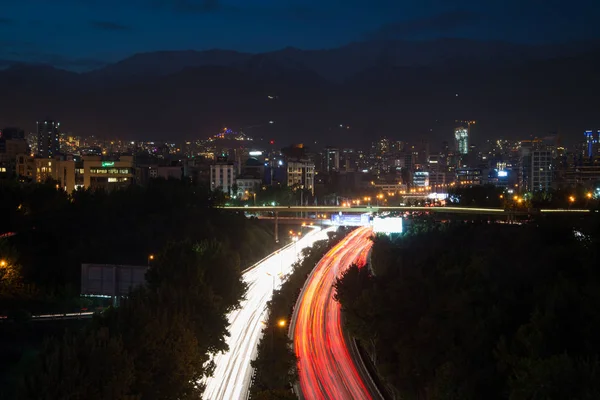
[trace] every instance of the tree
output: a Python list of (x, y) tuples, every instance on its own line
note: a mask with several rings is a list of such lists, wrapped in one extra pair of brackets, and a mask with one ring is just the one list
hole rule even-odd
[(85, 335), (78, 335), (66, 334), (61, 341), (47, 341), (41, 356), (35, 366), (33, 372), (26, 375), (18, 395), (19, 399), (53, 400), (58, 399), (84, 400), (123, 399), (130, 394), (134, 376), (134, 365), (126, 350), (120, 337), (111, 335), (108, 328), (96, 331), (90, 331)]
[[(386, 383), (393, 387), (396, 395), (409, 399), (497, 399), (566, 398), (593, 399), (600, 393), (598, 374), (600, 347), (595, 337), (600, 327), (600, 317), (596, 311), (600, 307), (599, 232), (585, 221), (577, 226), (563, 224), (559, 219), (541, 219), (532, 224), (519, 226), (481, 223), (467, 224), (451, 224), (449, 228), (406, 235), (397, 241), (376, 240), (372, 258), (382, 273), (372, 276), (353, 266), (336, 284), (337, 295), (346, 316), (346, 326), (376, 358), (377, 369)], [(573, 234), (574, 229), (585, 233), (584, 237)]]

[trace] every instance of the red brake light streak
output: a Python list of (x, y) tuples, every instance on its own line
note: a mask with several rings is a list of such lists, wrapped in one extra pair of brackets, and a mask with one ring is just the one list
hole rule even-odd
[(334, 292), (333, 283), (351, 263), (364, 264), (372, 243), (370, 239), (371, 228), (359, 228), (350, 234), (327, 253), (321, 260), (310, 277), (300, 302), (294, 332), (294, 346), (296, 354), (299, 359), (298, 365), (301, 391), (305, 399), (352, 399), (356, 400), (372, 398), (352, 359), (342, 330), (340, 305), (333, 298)]

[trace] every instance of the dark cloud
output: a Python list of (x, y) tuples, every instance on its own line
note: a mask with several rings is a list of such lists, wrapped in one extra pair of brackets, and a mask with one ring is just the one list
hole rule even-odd
[(99, 30), (108, 31), (129, 31), (131, 28), (128, 26), (113, 22), (109, 21), (95, 20), (91, 21), (90, 20), (90, 25), (95, 28)]
[(483, 17), (482, 15), (468, 11), (453, 11), (430, 17), (386, 24), (377, 30), (366, 35), (370, 39), (395, 39), (410, 38), (422, 34), (446, 34), (453, 33), (456, 29), (479, 22)]
[(0, 17), (0, 25), (10, 25), (14, 23), (15, 21), (12, 19), (8, 18)]

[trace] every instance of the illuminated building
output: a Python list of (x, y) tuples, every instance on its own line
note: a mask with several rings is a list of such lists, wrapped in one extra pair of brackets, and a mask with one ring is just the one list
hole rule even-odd
[(456, 149), (459, 154), (464, 155), (468, 154), (469, 147), (468, 142), (468, 129), (462, 126), (455, 128), (454, 133), (455, 139)]
[(591, 158), (600, 155), (599, 152), (600, 148), (599, 145), (600, 135), (600, 131), (595, 133), (591, 130), (588, 130), (584, 133), (586, 141), (585, 142), (586, 146), (585, 155)]
[(413, 186), (419, 188), (427, 188), (430, 186), (429, 177), (429, 172), (425, 171), (415, 171), (412, 177)]
[(125, 187), (135, 182), (136, 173), (134, 165), (134, 160), (133, 156), (121, 156), (117, 159), (106, 160), (99, 156), (83, 156), (83, 173), (84, 179), (83, 184), (85, 188), (102, 188), (106, 190), (110, 190)]
[(60, 153), (59, 130), (60, 123), (52, 120), (37, 121), (37, 155), (42, 158), (52, 158)]
[(57, 182), (57, 188), (61, 188), (70, 194), (75, 188), (75, 162), (71, 159), (64, 159), (60, 156), (53, 158), (44, 158), (34, 157), (29, 154), (19, 154), (16, 158), (16, 171), (18, 176), (22, 179), (42, 183), (48, 180), (53, 180)]
[(553, 178), (553, 161), (551, 147), (544, 144), (543, 140), (538, 139), (521, 141), (519, 152), (519, 185), (521, 189), (531, 191), (545, 191), (550, 188)]
[(340, 168), (340, 154), (339, 149), (331, 147), (327, 147), (325, 150), (326, 154), (326, 172), (338, 172)]
[(314, 195), (314, 180), (315, 168), (314, 163), (307, 161), (289, 161), (287, 167), (287, 183), (288, 187), (306, 189), (310, 191)]
[(552, 180), (552, 152), (548, 150), (535, 150), (531, 152), (531, 174), (530, 185), (527, 190), (534, 191), (546, 191), (551, 188)]
[(482, 173), (481, 169), (475, 168), (458, 168), (455, 170), (456, 176), (456, 184), (460, 186), (477, 186), (482, 184)]
[(226, 194), (231, 192), (233, 184), (235, 183), (235, 168), (233, 163), (220, 161), (210, 166), (210, 174), (211, 178), (210, 183), (211, 190), (221, 189)]

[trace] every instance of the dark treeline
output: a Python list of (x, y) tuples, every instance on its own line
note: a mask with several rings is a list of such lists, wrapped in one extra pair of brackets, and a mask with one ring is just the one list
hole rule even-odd
[(525, 210), (527, 209), (554, 208), (598, 209), (600, 205), (599, 191), (587, 189), (581, 186), (573, 188), (564, 188), (552, 189), (545, 191), (539, 191), (531, 193), (509, 193), (503, 188), (492, 185), (480, 185), (482, 186), (460, 187), (456, 187), (448, 190), (449, 200), (449, 205), (455, 205), (467, 207), (492, 207), (510, 209)]
[[(0, 315), (8, 316), (0, 325), (0, 398), (15, 398), (17, 391), (21, 398), (74, 399), (137, 398), (196, 398), (202, 389), (194, 383), (211, 372), (210, 355), (225, 348), (226, 313), (238, 305), (244, 293), (240, 271), (275, 249), (271, 225), (241, 215), (212, 208), (214, 199), (209, 191), (186, 182), (157, 180), (144, 187), (134, 186), (118, 191), (78, 191), (68, 196), (51, 182), (22, 186), (10, 183), (0, 184), (0, 234), (8, 234), (0, 239)], [(117, 309), (109, 309), (89, 323), (82, 321), (37, 322), (29, 320), (28, 315), (43, 312), (74, 312), (84, 306), (90, 309), (96, 304), (79, 297), (81, 263), (101, 263), (150, 266), (147, 287), (136, 290)]]
[(343, 238), (349, 230), (340, 227), (337, 232), (330, 232), (328, 239), (315, 242), (313, 246), (302, 251), (302, 260), (294, 264), (294, 270), (285, 280), (280, 289), (275, 292), (273, 298), (268, 304), (268, 319), (258, 346), (257, 357), (251, 363), (255, 371), (251, 391), (251, 400), (292, 400), (297, 398), (291, 390), (294, 383), (298, 381), (297, 368), (297, 361), (291, 341), (288, 337), (289, 326), (297, 299), (309, 275), (324, 254)]
[[(200, 241), (210, 239), (217, 241), (230, 250), (233, 257), (239, 257), (241, 265), (250, 265), (275, 248), (270, 226), (246, 219), (242, 216), (210, 207), (212, 200), (211, 195), (206, 189), (178, 180), (154, 180), (147, 187), (131, 186), (126, 189), (111, 192), (84, 190), (75, 192), (70, 196), (55, 187), (54, 183), (22, 186), (15, 184), (0, 184), (0, 234), (11, 232), (17, 234), (0, 241), (0, 258), (10, 260), (11, 264), (18, 266), (24, 282), (46, 299), (77, 299), (79, 292), (81, 263), (98, 263), (136, 265), (147, 265), (150, 255), (159, 252), (167, 242), (186, 240)], [(28, 304), (26, 308), (36, 312), (35, 304)], [(11, 304), (0, 304), (0, 313)], [(74, 304), (64, 306), (71, 309)]]
[(114, 399), (198, 399), (204, 388), (198, 381), (212, 373), (210, 355), (226, 349), (225, 337), (228, 324), (226, 314), (238, 306), (246, 289), (241, 277), (238, 258), (232, 257), (227, 248), (213, 241), (206, 241), (195, 244), (187, 240), (167, 246), (159, 255), (147, 275), (148, 286), (136, 289), (124, 300), (120, 307), (110, 309), (94, 318), (92, 323), (79, 332), (65, 334), (63, 338), (47, 341), (42, 351), (22, 379), (16, 397), (22, 399), (81, 399), (91, 400)]
[(590, 217), (584, 227), (575, 229), (564, 221), (545, 220), (525, 225), (487, 224), (459, 224), (425, 230), (413, 228), (412, 233), (394, 240), (384, 237), (376, 237), (372, 255), (373, 277), (367, 268), (351, 267), (336, 284), (337, 296), (343, 307), (347, 329), (358, 339), (396, 399), (600, 399), (600, 264), (600, 223)]

